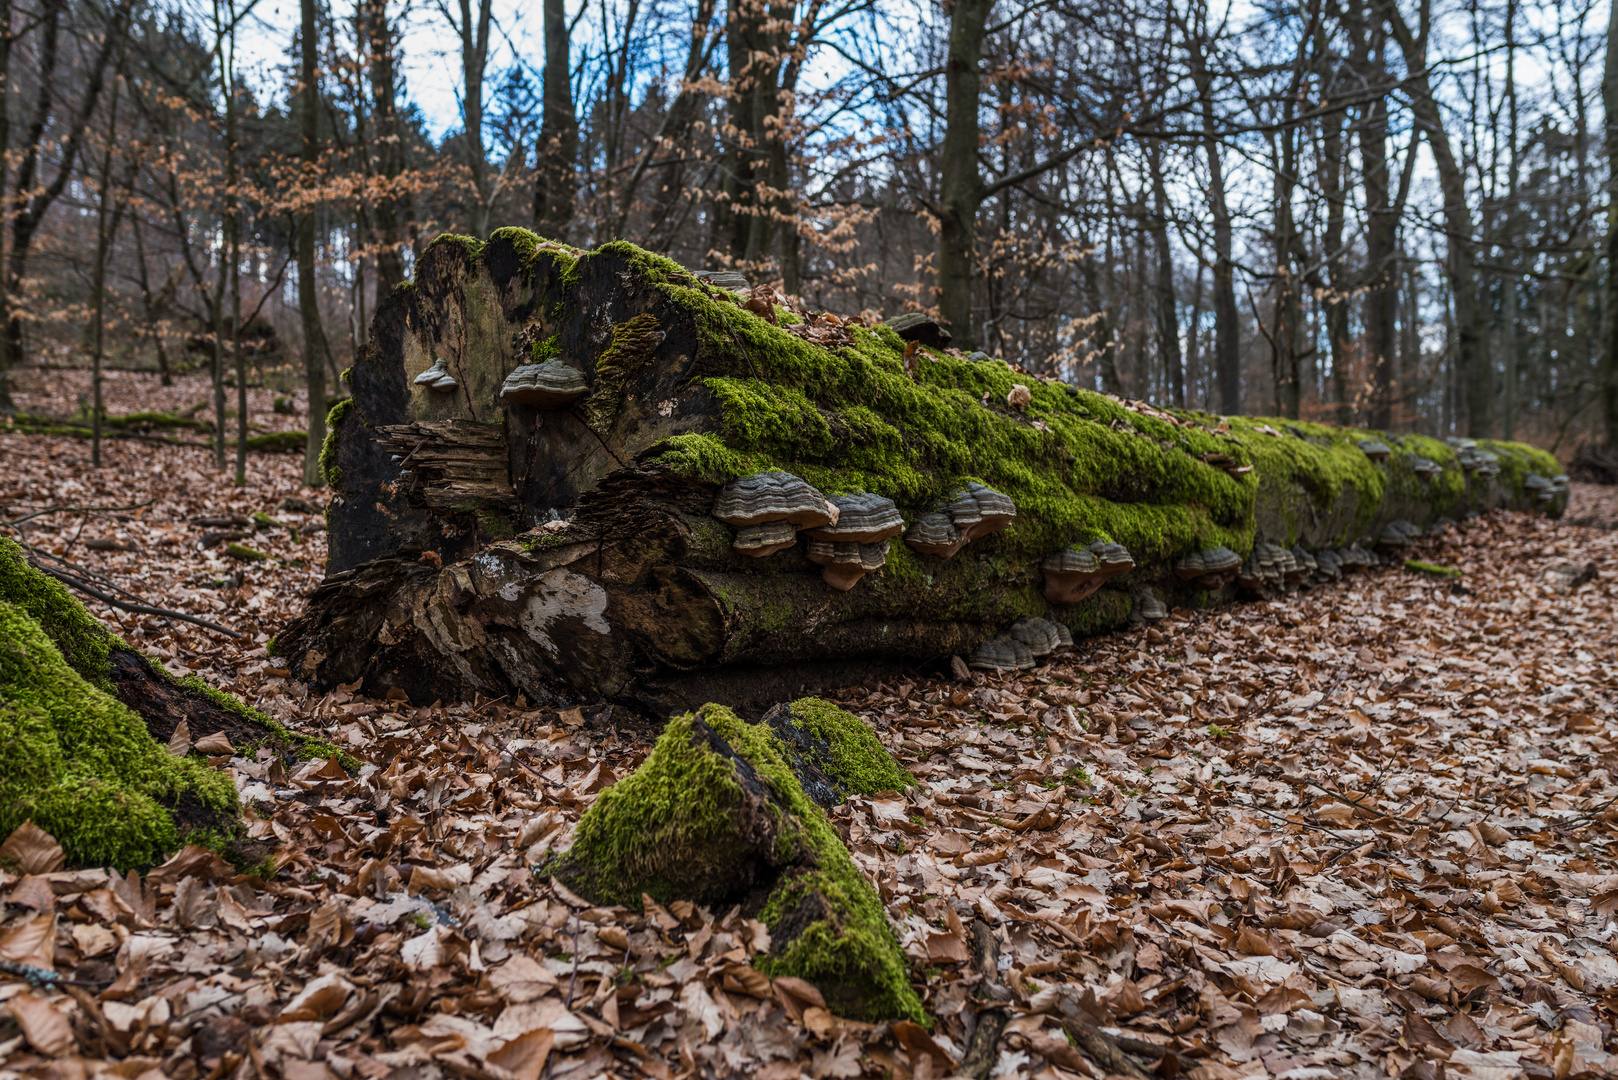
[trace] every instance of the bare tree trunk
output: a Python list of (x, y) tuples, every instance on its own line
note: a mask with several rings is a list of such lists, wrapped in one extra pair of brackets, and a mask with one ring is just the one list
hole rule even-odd
[(940, 315), (954, 336), (954, 345), (969, 351), (976, 343), (971, 319), (976, 216), (984, 195), (978, 163), (980, 128), (979, 119), (983, 31), (994, 0), (957, 0), (950, 12), (950, 33), (945, 73), (946, 127), (940, 158), (940, 226), (937, 273)]
[(122, 213), (122, 203), (118, 205), (109, 226), (109, 198), (118, 201), (112, 194), (111, 169), (117, 130), (117, 112), (119, 81), (115, 78), (110, 100), (107, 140), (100, 167), (97, 218), (97, 238), (92, 287), (91, 355), (92, 361), (92, 467), (99, 468), (101, 464), (101, 443), (103, 423), (103, 368), (105, 300), (108, 252)]
[[(1370, 368), (1370, 426), (1383, 429), (1392, 427), (1392, 381), (1395, 346), (1396, 267), (1394, 245), (1396, 222), (1393, 212), (1387, 148), (1388, 118), (1386, 98), (1379, 94), (1361, 108), (1357, 126), (1367, 214), (1366, 243), (1367, 264), (1364, 272), (1366, 353)], [(1386, 82), (1385, 33), (1380, 23), (1368, 27), (1362, 24), (1354, 28), (1364, 35), (1362, 81), (1373, 86)]]
[(221, 60), (225, 73), (225, 204), (224, 227), (232, 337), (232, 358), (237, 390), (237, 429), (235, 483), (240, 486), (246, 483), (248, 400), (245, 361), (241, 346), (240, 250), (241, 202), (238, 193), (240, 174), (239, 124), (234, 65), (234, 50), (236, 27), (234, 0), (230, 0), (230, 26)]
[(575, 114), (570, 77), (570, 46), (564, 0), (544, 0), (543, 15), (545, 42), (545, 59), (542, 96), (542, 120), (537, 157), (534, 202), (535, 229), (541, 236), (567, 243), (573, 215), (576, 193), (575, 169), (578, 156), (578, 126)]
[[(161, 332), (158, 326), (157, 315), (159, 308), (159, 298), (153, 294), (150, 285), (147, 259), (141, 225), (141, 215), (135, 214), (131, 220), (137, 255), (137, 280), (142, 296), (142, 303), (147, 332), (154, 345), (162, 386), (172, 386), (173, 379)], [(171, 276), (161, 293), (165, 302), (172, 293), (178, 277)], [(129, 197), (133, 199), (133, 174), (132, 170)]]
[(1208, 199), (1214, 227), (1215, 262), (1213, 268), (1213, 308), (1215, 316), (1215, 368), (1218, 380), (1220, 412), (1229, 415), (1241, 412), (1240, 331), (1238, 310), (1234, 287), (1233, 226), (1227, 203), (1212, 92), (1212, 77), (1204, 53), (1204, 41), (1199, 30), (1187, 33), (1192, 76), (1201, 100), (1201, 112), (1204, 128), (1203, 148), (1206, 154), (1209, 172)]
[[(82, 74), (86, 85), (71, 117), (53, 116), (62, 19), (67, 0), (46, 0), (34, 17), (41, 35), (36, 71), (38, 93), (27, 128), (12, 198), (7, 208), (11, 235), (5, 270), (5, 323), (0, 329), (0, 407), (9, 407), (8, 372), (21, 361), (23, 353), (23, 325), (17, 302), (34, 239), (46, 214), (65, 189), (75, 170), (89, 123), (105, 85), (106, 74), (115, 51), (121, 49), (138, 3), (114, 7), (88, 72)], [(44, 140), (48, 130), (52, 138), (51, 155), (57, 162), (57, 170), (51, 181), (43, 183), (38, 170), (47, 150)], [(7, 89), (9, 94), (9, 23), (3, 28), (7, 42)], [(55, 149), (55, 139), (61, 139), (60, 150)]]
[(1148, 147), (1147, 161), (1153, 188), (1154, 207), (1151, 223), (1156, 259), (1156, 314), (1159, 350), (1163, 360), (1170, 404), (1179, 408), (1186, 408), (1185, 382), (1178, 328), (1173, 258), (1167, 227), (1167, 199), (1161, 159), (1162, 147), (1160, 142), (1154, 140)]
[[(315, 217), (313, 205), (307, 205), (298, 218), (296, 243), (299, 307), (303, 333), (302, 349), (306, 389), (308, 423), (304, 468), (304, 485), (319, 488), (324, 482), (319, 462), (325, 434), (325, 352), (327, 347), (319, 309), (315, 267)], [(305, 183), (316, 183), (320, 163), (318, 119), (316, 0), (300, 0), (300, 44), (301, 152)], [(239, 472), (245, 467), (245, 381), (240, 374), (243, 409)], [(359, 278), (360, 288), (355, 311), (363, 311), (363, 278)], [(236, 332), (239, 350), (240, 326)]]
[[(391, 186), (402, 172), (402, 149), (397, 115), (394, 56), (394, 32), (388, 21), (387, 0), (362, 0), (363, 34), (368, 51), (367, 60), (378, 171), (384, 184)], [(379, 304), (404, 278), (398, 203), (392, 192), (372, 202), (371, 208), (380, 244), (375, 267), (376, 290)]]
[(1466, 200), (1465, 176), (1453, 153), (1427, 73), (1427, 43), (1431, 0), (1422, 0), (1420, 15), (1420, 36), (1413, 34), (1392, 0), (1380, 0), (1388, 23), (1403, 53), (1408, 76), (1405, 84), (1416, 123), (1428, 139), (1439, 175), (1447, 236), (1447, 272), (1452, 284), (1456, 324), (1456, 361), (1462, 381), (1467, 435), (1487, 438), (1491, 429), (1493, 380), (1484, 333), (1482, 306), (1479, 297), (1474, 251), (1475, 225)]
[(471, 228), (474, 235), (481, 238), (488, 234), (491, 193), (487, 153), (483, 140), (484, 103), (483, 84), (486, 72), (492, 17), (492, 0), (477, 0), (477, 11), (471, 9), (472, 0), (458, 0), (458, 21), (441, 2), (438, 9), (458, 34), (461, 49), (463, 133), (466, 159), (474, 188)]
[(1608, 161), (1609, 175), (1608, 182), (1606, 306), (1607, 312), (1606, 343), (1601, 386), (1602, 419), (1608, 447), (1618, 447), (1618, 329), (1613, 324), (1618, 321), (1618, 5), (1614, 5), (1610, 18), (1602, 91), (1605, 116), (1604, 148)]

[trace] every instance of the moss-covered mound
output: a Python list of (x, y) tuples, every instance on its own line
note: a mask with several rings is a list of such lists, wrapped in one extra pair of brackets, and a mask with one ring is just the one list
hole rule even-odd
[(238, 806), (233, 782), (199, 755), (172, 756), (166, 743), (184, 719), (194, 739), (219, 731), (240, 750), (262, 743), (292, 752), (318, 750), (258, 713), (195, 678), (177, 679), (104, 628), (61, 584), (30, 566), (16, 542), (0, 537), (0, 838), (29, 819), (56, 837), (71, 864), (123, 868), (152, 866), (185, 842), (204, 842), (248, 862), (263, 854), (236, 840)]
[(212, 826), (235, 817), (237, 806), (233, 782), (198, 757), (175, 758), (151, 736), (142, 718), (114, 697), (108, 674), (113, 640), (59, 584), (27, 566), (15, 544), (0, 539), (0, 836), (29, 820), (54, 835), (71, 862), (122, 868), (154, 864), (180, 844), (182, 824)]
[(781, 743), (767, 726), (746, 723), (724, 707), (710, 705), (670, 720), (649, 757), (636, 772), (605, 791), (578, 824), (570, 850), (553, 869), (569, 886), (595, 902), (638, 906), (643, 892), (662, 902), (682, 898), (708, 904), (740, 903), (771, 929), (771, 954), (758, 963), (767, 974), (799, 976), (817, 985), (835, 1011), (866, 1019), (926, 1019), (878, 896), (857, 870), (830, 821), (802, 790)]
[(887, 752), (870, 728), (858, 717), (821, 698), (809, 697), (776, 706), (767, 713), (762, 722), (775, 733), (806, 793), (821, 806), (831, 806), (852, 795), (870, 796), (885, 791), (902, 791), (914, 785), (914, 778)]

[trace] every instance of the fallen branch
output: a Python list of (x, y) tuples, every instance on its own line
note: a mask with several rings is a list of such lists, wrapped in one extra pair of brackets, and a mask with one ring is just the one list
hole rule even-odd
[(120, 600), (65, 573), (40, 564), (37, 560), (29, 559), (31, 565), (65, 585), (113, 607), (135, 613), (153, 615), (180, 620), (222, 633), (234, 638), (243, 638), (245, 634), (186, 613), (149, 605)]

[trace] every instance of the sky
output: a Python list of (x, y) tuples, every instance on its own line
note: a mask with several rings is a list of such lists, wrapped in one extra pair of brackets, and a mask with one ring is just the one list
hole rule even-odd
[[(402, 43), (402, 81), (405, 97), (419, 108), (435, 139), (461, 126), (458, 88), (460, 81), (458, 40), (432, 0), (411, 0)], [(253, 24), (244, 28), (238, 43), (238, 60), (242, 67), (244, 82), (250, 80), (268, 96), (279, 96), (283, 83), (275, 68), (284, 64), (300, 19), (297, 0), (261, 0)], [(543, 32), (538, 0), (494, 0), (495, 29), (492, 33), (489, 73), (502, 72), (516, 55), (527, 57), (536, 68), (543, 53)], [(399, 4), (392, 3), (389, 10), (398, 11)]]

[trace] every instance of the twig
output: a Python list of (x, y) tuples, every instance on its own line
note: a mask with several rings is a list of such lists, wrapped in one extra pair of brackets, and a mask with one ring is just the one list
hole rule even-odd
[(187, 622), (237, 638), (247, 637), (245, 633), (239, 632), (186, 613), (144, 604), (132, 603), (118, 599), (64, 573), (39, 564), (33, 560), (29, 560), (32, 566), (62, 583), (110, 606), (135, 613), (159, 616)]
[(0, 522), (0, 525), (13, 527), (32, 519), (57, 513), (99, 513), (120, 512), (144, 508), (156, 502), (156, 497), (140, 503), (114, 507), (91, 506), (51, 507), (36, 511), (10, 521)]

